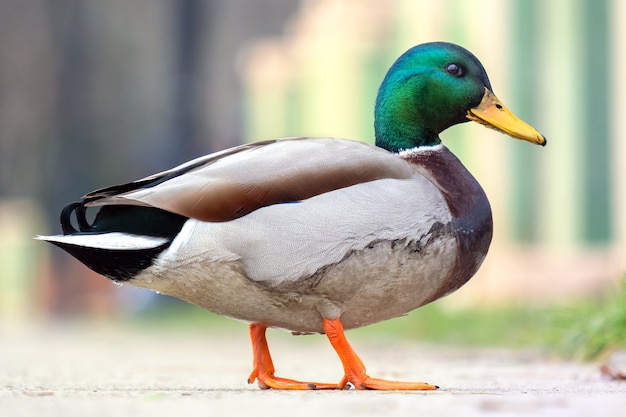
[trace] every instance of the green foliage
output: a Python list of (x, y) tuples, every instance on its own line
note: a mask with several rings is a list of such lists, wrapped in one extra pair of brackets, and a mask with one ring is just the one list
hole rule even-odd
[(626, 348), (626, 276), (611, 293), (594, 300), (582, 302), (560, 309), (555, 316), (554, 325), (556, 337), (554, 344), (561, 353), (569, 357), (573, 357), (587, 360), (596, 359), (612, 349)]
[(547, 308), (515, 306), (508, 307), (472, 308), (457, 309), (448, 307), (439, 302), (435, 302), (411, 313), (407, 317), (399, 318), (380, 323), (355, 331), (364, 337), (379, 336), (415, 339), (421, 341), (454, 345), (475, 346), (492, 346), (517, 348), (541, 345), (541, 341), (546, 339), (546, 334), (549, 330), (549, 322), (550, 316)]

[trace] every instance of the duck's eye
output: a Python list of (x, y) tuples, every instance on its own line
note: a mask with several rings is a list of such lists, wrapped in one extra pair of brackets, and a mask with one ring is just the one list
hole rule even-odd
[(458, 64), (452, 63), (446, 65), (446, 71), (450, 74), (459, 77), (463, 75), (463, 70)]

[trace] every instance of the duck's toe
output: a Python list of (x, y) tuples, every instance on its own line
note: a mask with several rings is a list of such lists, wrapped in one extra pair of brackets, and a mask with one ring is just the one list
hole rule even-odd
[(431, 384), (420, 382), (413, 382), (393, 381), (369, 377), (366, 374), (364, 377), (356, 379), (355, 381), (351, 381), (355, 386), (356, 389), (388, 390), (436, 390), (440, 387)]
[(248, 383), (253, 383), (256, 379), (259, 389), (301, 390), (326, 390), (330, 389), (334, 390), (339, 389), (343, 389), (346, 387), (339, 384), (312, 382), (307, 382), (301, 381), (278, 377), (262, 371), (260, 372), (255, 368), (248, 379)]

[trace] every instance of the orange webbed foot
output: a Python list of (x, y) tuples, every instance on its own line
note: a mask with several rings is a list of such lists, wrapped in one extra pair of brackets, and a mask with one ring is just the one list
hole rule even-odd
[(341, 389), (343, 389), (338, 384), (334, 384), (314, 382), (304, 382), (285, 378), (277, 377), (266, 372), (259, 373), (255, 368), (248, 379), (249, 384), (253, 383), (256, 379), (259, 388), (264, 389), (299, 390)]
[(337, 353), (344, 367), (345, 375), (342, 382), (346, 383), (349, 382), (357, 389), (388, 390), (435, 390), (439, 388), (438, 386), (420, 382), (410, 382), (392, 381), (381, 379), (371, 377), (367, 375), (365, 366), (359, 357), (349, 344), (345, 336), (343, 326), (339, 318), (335, 319), (328, 319), (324, 318), (323, 321), (324, 330), (331, 344)]

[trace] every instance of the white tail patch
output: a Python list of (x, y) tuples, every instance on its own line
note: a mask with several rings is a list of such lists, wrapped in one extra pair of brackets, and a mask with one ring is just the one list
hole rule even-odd
[(152, 249), (167, 243), (170, 239), (163, 237), (157, 237), (128, 234), (117, 232), (109, 233), (87, 234), (43, 236), (36, 236), (35, 239), (64, 244), (109, 250), (133, 250)]

